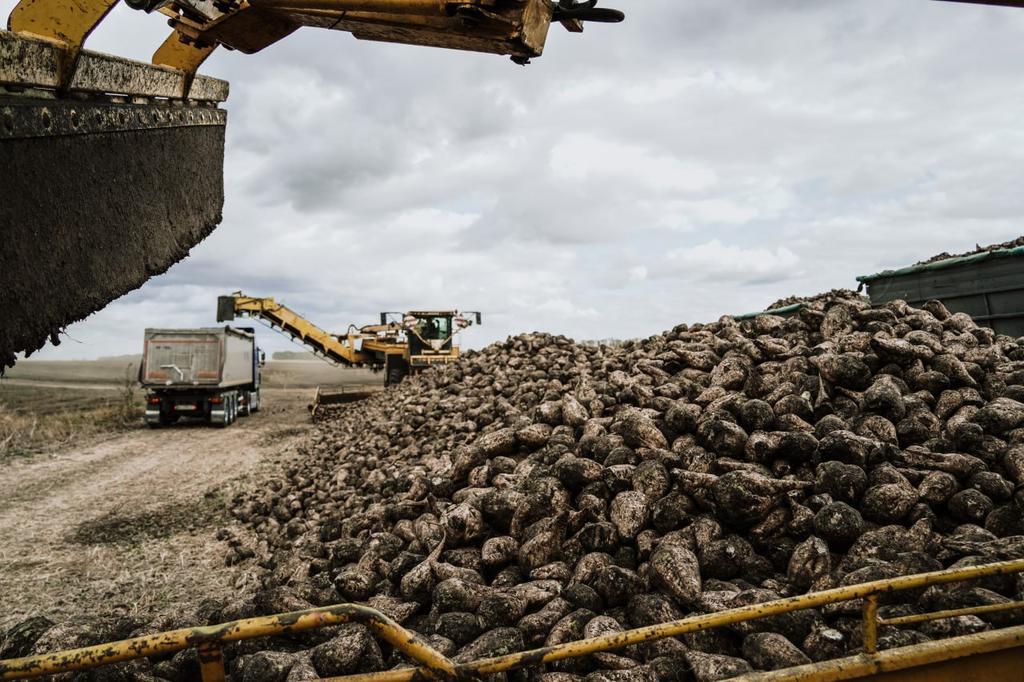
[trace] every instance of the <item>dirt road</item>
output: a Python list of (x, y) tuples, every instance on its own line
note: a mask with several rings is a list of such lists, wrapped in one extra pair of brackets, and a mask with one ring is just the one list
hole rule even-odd
[(245, 571), (224, 566), (225, 546), (213, 537), (219, 528), (229, 523), (226, 506), (235, 491), (267, 467), (291, 455), (295, 444), (311, 427), (305, 407), (310, 391), (270, 390), (266, 391), (264, 410), (225, 429), (186, 424), (160, 430), (138, 429), (93, 440), (46, 455), (0, 464), (0, 629), (33, 614), (64, 622), (81, 614), (141, 616), (200, 600), (245, 592), (249, 578)]

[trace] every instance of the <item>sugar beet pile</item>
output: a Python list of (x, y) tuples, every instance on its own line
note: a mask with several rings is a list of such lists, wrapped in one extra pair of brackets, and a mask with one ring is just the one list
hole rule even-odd
[[(545, 334), (526, 334), (467, 355), (457, 365), (433, 370), (377, 397), (327, 414), (299, 459), (278, 477), (234, 502), (235, 515), (257, 537), (256, 544), (228, 531), (229, 561), (259, 565), (263, 587), (256, 597), (209, 609), (210, 622), (350, 601), (368, 603), (395, 618), (458, 661), (562, 642), (822, 589), (911, 573), (1024, 557), (1024, 342), (1000, 336), (933, 302), (918, 310), (897, 301), (875, 310), (857, 298), (815, 300), (796, 315), (678, 327), (656, 337), (615, 347), (589, 346)], [(858, 652), (861, 643), (859, 605), (849, 602), (549, 665), (544, 671), (509, 673), (509, 679), (574, 680), (713, 680)], [(346, 625), (310, 639), (256, 640), (231, 650), (233, 677), (249, 682), (307, 679), (409, 665), (360, 625)], [(905, 593), (883, 602), (882, 616), (1021, 599), (1024, 583), (1015, 578), (991, 578), (964, 586)], [(1019, 621), (1019, 614), (996, 614), (879, 630), (882, 649)], [(164, 676), (187, 678), (183, 653), (163, 667)]]
[[(818, 300), (796, 315), (680, 327), (657, 337), (615, 348), (578, 345), (563, 337), (529, 333), (471, 354), (456, 366), (430, 372), (355, 409), (343, 408), (329, 416), (303, 458), (276, 486), (238, 501), (237, 516), (257, 530), (267, 589), (293, 606), (364, 601), (392, 615), (458, 661), (602, 634), (815, 590), (912, 573), (1024, 556), (1024, 346), (934, 302), (916, 310), (899, 301), (874, 310), (861, 300)], [(548, 666), (542, 680), (720, 679), (753, 669), (770, 669), (853, 653), (862, 642), (856, 603), (791, 614)], [(295, 680), (307, 673), (340, 674), (390, 667), (398, 663), (359, 627), (350, 629), (304, 656), (280, 661)], [(893, 599), (882, 611), (890, 614), (1019, 600), (1023, 585), (1012, 578), (997, 578), (958, 588), (935, 588)], [(883, 648), (976, 631), (1017, 618), (1004, 614), (985, 621), (973, 615), (880, 633)], [(239, 662), (244, 673), (267, 664), (259, 657)]]

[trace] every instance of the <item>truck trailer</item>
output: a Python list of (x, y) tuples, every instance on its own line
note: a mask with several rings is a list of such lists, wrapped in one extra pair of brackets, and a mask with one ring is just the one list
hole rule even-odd
[(228, 426), (239, 416), (247, 416), (260, 408), (261, 369), (265, 359), (263, 352), (256, 346), (254, 328), (215, 327), (212, 328), (178, 329), (146, 329), (139, 381), (147, 391), (144, 422), (152, 428), (171, 425), (183, 417), (203, 420), (219, 426)]

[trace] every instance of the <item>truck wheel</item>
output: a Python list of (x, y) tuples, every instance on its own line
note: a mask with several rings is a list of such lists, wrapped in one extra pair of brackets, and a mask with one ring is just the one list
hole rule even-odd
[(210, 415), (210, 422), (220, 428), (226, 428), (231, 422), (231, 417), (230, 398), (224, 394), (220, 394), (221, 401), (220, 405), (223, 410), (222, 416), (215, 422), (213, 420), (213, 414)]
[(243, 400), (243, 404), (241, 408), (241, 416), (247, 417), (251, 415), (252, 411), (252, 407), (251, 403), (252, 399), (252, 393), (247, 392), (242, 395)]
[(259, 411), (261, 404), (261, 392), (257, 389), (255, 393), (251, 394), (251, 412), (255, 413)]

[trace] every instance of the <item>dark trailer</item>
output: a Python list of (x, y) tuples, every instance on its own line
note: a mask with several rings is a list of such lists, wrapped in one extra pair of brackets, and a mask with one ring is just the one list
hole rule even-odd
[(1024, 247), (999, 249), (858, 277), (858, 281), (865, 285), (872, 304), (877, 306), (899, 298), (916, 307), (931, 299), (940, 300), (951, 312), (965, 312), (980, 324), (990, 327), (1000, 334), (1016, 337), (1024, 336)]

